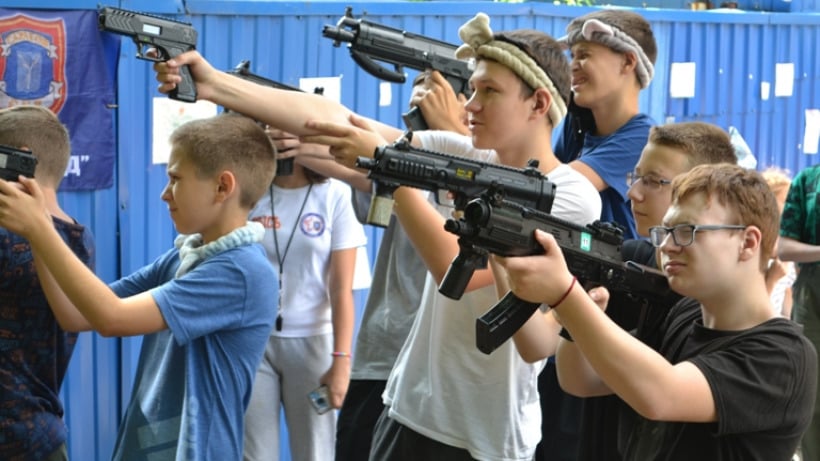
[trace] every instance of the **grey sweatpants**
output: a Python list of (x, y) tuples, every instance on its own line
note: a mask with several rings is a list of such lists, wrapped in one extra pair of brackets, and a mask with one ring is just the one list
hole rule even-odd
[(330, 411), (322, 415), (316, 413), (307, 396), (309, 392), (319, 386), (319, 378), (331, 367), (333, 339), (332, 334), (301, 338), (288, 338), (270, 337), (263, 358), (255, 378), (250, 403), (245, 416), (244, 461), (270, 461), (279, 459), (280, 449), (280, 409), (284, 409), (289, 438), (289, 446), (293, 461), (333, 460), (334, 456), (336, 411)]

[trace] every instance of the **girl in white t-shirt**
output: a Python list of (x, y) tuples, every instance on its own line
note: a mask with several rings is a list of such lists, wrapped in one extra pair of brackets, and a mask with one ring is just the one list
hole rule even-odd
[(280, 452), (280, 409), (284, 409), (291, 449), (295, 459), (334, 459), (336, 413), (332, 411), (320, 414), (312, 406), (307, 394), (322, 385), (327, 387), (327, 405), (339, 409), (346, 394), (350, 372), (351, 347), (354, 324), (353, 277), (357, 248), (366, 244), (365, 232), (353, 213), (350, 188), (341, 182), (320, 176), (296, 163), (291, 175), (277, 175), (267, 194), (259, 200), (250, 215), (250, 219), (262, 223), (266, 230), (264, 243), (270, 262), (279, 273), (280, 296), (275, 324), (255, 379), (250, 403), (246, 415), (244, 460), (277, 460)]

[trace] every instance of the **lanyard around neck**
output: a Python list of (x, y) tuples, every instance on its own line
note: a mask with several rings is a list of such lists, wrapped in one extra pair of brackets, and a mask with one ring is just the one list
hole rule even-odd
[(278, 279), (279, 283), (278, 304), (278, 308), (276, 322), (275, 326), (277, 331), (281, 331), (283, 322), (282, 317), (282, 312), (283, 308), (282, 303), (283, 279), (284, 271), (284, 264), (291, 244), (301, 221), (302, 214), (304, 210), (314, 183), (310, 183), (297, 215), (291, 232), (289, 236), (283, 252), (280, 253), (280, 249), (278, 241), (276, 226), (276, 216), (274, 206), (274, 197), (273, 190), (274, 186), (272, 184), (269, 190), (271, 214), (274, 221), (273, 230), (273, 234), (277, 260), (279, 264), (279, 275)]

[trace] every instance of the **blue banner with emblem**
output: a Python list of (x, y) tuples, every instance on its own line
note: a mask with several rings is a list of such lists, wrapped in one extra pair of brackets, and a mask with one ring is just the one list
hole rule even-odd
[(93, 10), (62, 11), (54, 10), (16, 10), (0, 8), (0, 107), (27, 104), (49, 107), (68, 128), (71, 137), (72, 155), (60, 191), (94, 190), (112, 187), (116, 150), (114, 124), (116, 70), (120, 38), (99, 31), (97, 25), (97, 12)]

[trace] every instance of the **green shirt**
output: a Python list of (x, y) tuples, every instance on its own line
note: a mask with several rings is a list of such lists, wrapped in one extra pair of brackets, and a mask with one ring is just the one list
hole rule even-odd
[(820, 194), (820, 165), (808, 167), (799, 172), (793, 180), (787, 196), (781, 220), (780, 235), (797, 240), (804, 243), (815, 245), (820, 244), (820, 212), (818, 198)]

